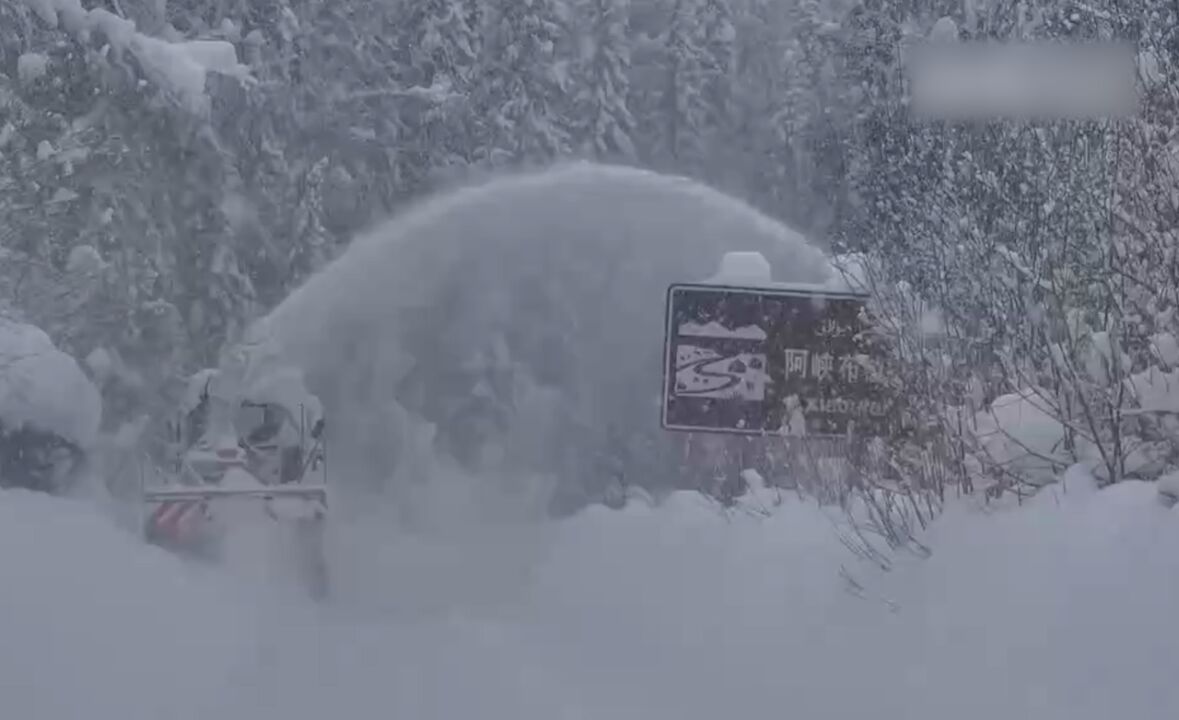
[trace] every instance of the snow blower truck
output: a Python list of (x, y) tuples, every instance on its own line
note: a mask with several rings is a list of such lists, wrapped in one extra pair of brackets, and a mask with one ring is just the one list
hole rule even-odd
[(245, 527), (280, 534), (285, 570), (317, 600), (327, 596), (328, 576), (323, 536), (328, 504), (327, 469), (322, 411), (317, 399), (305, 389), (300, 373), (289, 368), (278, 368), (262, 374), (237, 372), (232, 369), (205, 369), (192, 377), (178, 416), (167, 424), (170, 467), (142, 485), (143, 526), (147, 541), (183, 555), (210, 560), (226, 560), (231, 551), (226, 540)]

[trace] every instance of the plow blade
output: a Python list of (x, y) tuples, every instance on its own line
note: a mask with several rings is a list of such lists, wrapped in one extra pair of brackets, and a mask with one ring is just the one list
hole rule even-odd
[(160, 502), (186, 500), (211, 500), (232, 498), (268, 500), (278, 498), (300, 498), (320, 501), (326, 509), (327, 495), (327, 486), (285, 486), (250, 488), (194, 487), (155, 489), (144, 490), (144, 499), (148, 502)]
[(323, 597), (327, 591), (327, 572), (323, 538), (328, 500), (326, 486), (265, 486), (254, 488), (197, 487), (173, 487), (143, 490), (144, 531), (147, 541), (185, 555), (213, 559), (222, 555), (222, 541), (227, 533), (240, 526), (274, 525), (289, 533), (294, 545), (292, 555), (300, 581), (313, 597)]

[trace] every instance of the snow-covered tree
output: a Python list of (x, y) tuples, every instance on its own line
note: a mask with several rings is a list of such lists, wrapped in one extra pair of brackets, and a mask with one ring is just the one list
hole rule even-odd
[[(12, 10), (20, 35), (11, 46), (22, 48), (24, 79), (9, 95), (14, 121), (0, 122), (9, 129), (14, 168), (0, 192), (18, 207), (15, 235), (0, 239), (0, 246), (15, 254), (5, 273), (11, 302), (81, 357), (101, 347), (118, 354), (139, 377), (140, 392), (151, 396), (184, 359), (187, 348), (217, 339), (215, 335), (194, 338), (206, 328), (183, 327), (181, 320), (187, 301), (178, 281), (178, 250), (192, 239), (193, 224), (220, 204), (220, 176), (225, 166), (206, 132), (212, 107), (207, 90), (212, 74), (238, 72), (228, 45), (174, 43), (143, 35), (127, 20), (101, 8), (82, 15), (58, 14), (53, 5), (35, 4), (36, 13)], [(85, 272), (77, 270), (75, 259), (91, 256)], [(170, 71), (186, 62), (192, 74), (182, 76)], [(205, 276), (188, 288), (213, 287)], [(20, 120), (41, 117), (39, 129)]]
[(422, 75), (420, 84), (427, 87), (439, 83), (449, 87), (467, 87), (471, 81), (481, 50), (482, 40), (478, 5), (466, 0), (431, 0), (423, 3), (412, 3), (406, 9), (410, 16), (407, 25), (411, 32), (409, 50), (412, 59), (411, 64)]
[(405, 3), (402, 11), (405, 16), (398, 23), (403, 35), (405, 66), (410, 72), (408, 83), (422, 90), (422, 98), (414, 102), (404, 138), (423, 169), (423, 182), (430, 186), (436, 176), (444, 176), (461, 170), (475, 161), (479, 155), (478, 149), (488, 136), (487, 119), (479, 115), (472, 101), (483, 51), (483, 6), (473, 0), (433, 0), (427, 3)]
[(670, 10), (670, 18), (664, 37), (664, 77), (659, 109), (659, 157), (670, 167), (683, 171), (699, 170), (704, 158), (709, 115), (705, 92), (711, 60), (704, 45), (704, 37), (698, 5), (700, 0), (674, 0)]
[(570, 13), (563, 0), (498, 0), (487, 5), (485, 11), (485, 43), (479, 70), (475, 104), (478, 112), (486, 112), (490, 125), (489, 146), (483, 149), (483, 156), (490, 161), (543, 162), (566, 154), (571, 150), (570, 124), (567, 112), (571, 106), (570, 89), (572, 50), (567, 22)]
[(581, 37), (582, 50), (578, 70), (577, 114), (581, 119), (576, 130), (583, 151), (598, 159), (634, 161), (637, 157), (633, 139), (635, 122), (628, 105), (630, 62), (630, 50), (628, 28), (630, 0), (581, 0), (578, 17), (583, 26)]
[(704, 61), (702, 69), (705, 101), (711, 117), (711, 125), (723, 136), (727, 136), (728, 125), (732, 117), (732, 89), (734, 81), (736, 30), (733, 21), (733, 12), (730, 0), (700, 0), (697, 10)]

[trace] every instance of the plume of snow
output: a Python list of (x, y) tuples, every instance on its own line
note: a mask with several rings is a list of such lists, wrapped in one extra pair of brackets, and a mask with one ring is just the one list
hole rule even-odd
[[(309, 387), (324, 403), (335, 467), (354, 462), (355, 474), (380, 482), (391, 476), (420, 416), (398, 391), (413, 372), (458, 378), (469, 368), (485, 366), (514, 376), (514, 414), (502, 439), (501, 458), (522, 475), (591, 468), (593, 454), (605, 449), (607, 428), (657, 433), (661, 385), (665, 298), (670, 284), (709, 277), (728, 252), (760, 253), (758, 274), (771, 269), (779, 280), (822, 284), (830, 273), (825, 256), (802, 236), (735, 199), (689, 180), (628, 168), (575, 162), (538, 172), (506, 176), (446, 193), (427, 201), (353, 242), (348, 251), (301, 287), (254, 327), (251, 335), (274, 339), (306, 373)], [(433, 393), (475, 394), (486, 385), (468, 388), (442, 384)], [(561, 434), (576, 426), (577, 443)]]

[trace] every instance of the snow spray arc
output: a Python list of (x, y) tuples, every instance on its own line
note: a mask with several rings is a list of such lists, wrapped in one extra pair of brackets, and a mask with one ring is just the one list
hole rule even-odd
[(667, 298), (662, 425), (669, 430), (757, 435), (772, 434), (836, 437), (886, 434), (894, 410), (882, 386), (874, 381), (880, 350), (871, 342), (866, 311), (868, 295), (781, 287), (744, 287), (709, 284), (678, 284), (670, 286)]

